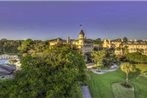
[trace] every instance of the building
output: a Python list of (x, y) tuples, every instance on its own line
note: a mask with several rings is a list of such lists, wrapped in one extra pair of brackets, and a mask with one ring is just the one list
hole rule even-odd
[[(85, 34), (83, 30), (81, 30), (78, 37), (78, 40), (75, 40), (71, 41), (71, 44), (74, 45), (79, 49), (83, 48), (85, 44), (84, 42), (85, 36)], [(70, 39), (69, 38), (69, 40), (70, 40)]]
[(104, 39), (103, 44), (103, 48), (118, 48), (123, 47), (123, 41), (121, 39), (117, 39), (113, 40)]
[(128, 42), (127, 46), (129, 54), (130, 53), (137, 52), (141, 52), (142, 54), (147, 55), (147, 42)]
[(116, 50), (114, 51), (116, 55), (123, 55), (124, 54), (124, 50), (127, 49), (128, 53), (139, 52), (140, 52), (145, 55), (147, 55), (147, 42), (145, 41), (140, 40), (136, 41), (138, 40), (132, 41), (132, 40), (127, 42), (126, 44), (123, 40), (119, 39), (113, 40), (109, 41), (111, 40), (106, 40), (106, 38), (103, 42), (103, 48), (113, 48)]
[(104, 39), (103, 42), (103, 46), (102, 44), (103, 48), (111, 48), (111, 41), (110, 40)]
[(67, 38), (67, 40), (64, 40), (60, 38), (54, 39), (49, 41), (50, 48), (51, 47), (52, 47), (59, 44), (68, 44), (74, 46), (78, 49), (82, 51), (84, 53), (91, 52), (93, 49), (93, 44), (91, 43), (86, 43), (85, 40), (85, 34), (83, 30), (81, 30), (79, 34), (78, 39), (74, 40), (76, 39), (70, 39), (70, 37)]

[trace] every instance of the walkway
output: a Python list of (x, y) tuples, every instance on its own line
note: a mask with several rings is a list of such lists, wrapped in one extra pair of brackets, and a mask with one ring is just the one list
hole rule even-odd
[(88, 86), (82, 86), (81, 89), (83, 94), (83, 98), (92, 98), (89, 90)]
[(104, 74), (110, 72), (116, 71), (116, 70), (120, 67), (116, 65), (113, 67), (112, 65), (112, 68), (106, 70), (102, 70), (98, 71), (97, 69), (91, 69), (92, 72), (96, 74)]
[(97, 71), (97, 69), (91, 69), (92, 72), (96, 74), (104, 74), (110, 72), (116, 71), (118, 68), (113, 69), (103, 70)]

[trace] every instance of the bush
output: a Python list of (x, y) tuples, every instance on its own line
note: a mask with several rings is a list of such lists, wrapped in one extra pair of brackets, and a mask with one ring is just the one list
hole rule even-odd
[(127, 60), (133, 63), (147, 63), (147, 56), (145, 55), (141, 55), (143, 54), (137, 52), (135, 53), (128, 53), (126, 56)]

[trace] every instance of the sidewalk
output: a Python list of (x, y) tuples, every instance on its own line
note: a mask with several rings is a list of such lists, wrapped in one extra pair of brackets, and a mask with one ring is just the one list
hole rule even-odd
[(92, 98), (90, 94), (90, 92), (88, 86), (82, 86), (81, 89), (83, 94), (83, 98)]

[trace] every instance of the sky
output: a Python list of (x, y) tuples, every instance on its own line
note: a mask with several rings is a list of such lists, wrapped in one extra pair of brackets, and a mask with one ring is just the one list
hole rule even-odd
[[(28, 38), (45, 40), (60, 37), (66, 39), (68, 35), (72, 38), (76, 39), (81, 29), (81, 27), (84, 31), (87, 38), (93, 38), (91, 39), (101, 38), (105, 38), (114, 39), (118, 38), (127, 37), (130, 39), (147, 39), (147, 1), (145, 2), (146, 1), (138, 2), (140, 1), (133, 2), (125, 1), (121, 2), (113, 1), (114, 2), (106, 1), (105, 2), (99, 1), (92, 1), (94, 2), (86, 1), (76, 1), (72, 2), (66, 1), (55, 1), (57, 2), (50, 1), (46, 2), (41, 1), (35, 2), (31, 1), (15, 2), (9, 1), (5, 2), (0, 1), (0, 39), (2, 38), (13, 39), (26, 39)], [(79, 26), (82, 24), (82, 27)]]

